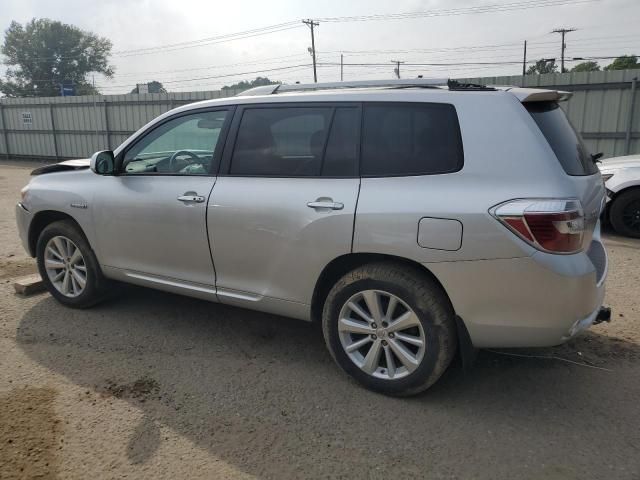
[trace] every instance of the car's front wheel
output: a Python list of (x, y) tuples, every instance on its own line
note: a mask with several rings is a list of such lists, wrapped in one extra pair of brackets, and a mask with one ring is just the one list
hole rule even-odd
[(88, 308), (103, 299), (106, 288), (106, 280), (103, 276), (94, 253), (84, 236), (77, 226), (72, 221), (57, 221), (44, 228), (37, 241), (36, 250), (37, 261), (39, 272), (49, 292), (61, 303), (67, 306), (77, 308)]
[(454, 315), (450, 302), (440, 286), (431, 278), (419, 271), (391, 263), (366, 265), (350, 272), (340, 279), (328, 294), (323, 311), (323, 330), (326, 343), (334, 359), (343, 369), (366, 387), (379, 392), (392, 395), (411, 395), (426, 389), (438, 379), (450, 364), (456, 349), (456, 335)]

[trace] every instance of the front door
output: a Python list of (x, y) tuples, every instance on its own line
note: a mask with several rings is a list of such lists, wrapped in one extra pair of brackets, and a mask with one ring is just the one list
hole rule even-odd
[(215, 276), (206, 229), (206, 212), (208, 199), (215, 182), (215, 172), (220, 150), (218, 140), (223, 137), (228, 118), (227, 110), (189, 112), (156, 125), (124, 152), (120, 176), (104, 177), (105, 186), (96, 192), (94, 210), (99, 259), (111, 276), (124, 277), (135, 282), (213, 293), (215, 288)]
[(360, 108), (354, 105), (290, 105), (250, 106), (242, 108), (236, 113), (223, 160), (222, 172), (213, 190), (208, 216), (208, 226), (216, 268), (218, 297), (222, 302), (240, 305), (261, 303), (260, 309), (304, 318), (307, 314), (315, 283), (323, 269), (330, 261), (351, 251), (354, 218), (359, 186), (358, 172)]

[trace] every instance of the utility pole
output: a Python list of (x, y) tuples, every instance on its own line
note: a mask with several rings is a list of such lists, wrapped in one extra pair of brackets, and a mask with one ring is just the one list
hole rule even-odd
[(301, 21), (305, 24), (310, 27), (311, 33), (311, 40), (312, 44), (311, 48), (311, 52), (313, 60), (313, 66), (314, 82), (317, 83), (316, 57), (315, 41), (314, 36), (314, 27), (319, 26), (319, 22), (317, 22), (311, 19)]
[(565, 39), (565, 35), (576, 30), (575, 28), (559, 28), (554, 30), (550, 33), (560, 33), (561, 35), (562, 42), (561, 47), (561, 72), (559, 73), (564, 73), (565, 69), (564, 66), (565, 52), (566, 46)]
[(96, 99), (97, 92), (95, 86), (95, 75), (92, 75), (92, 79), (93, 89), (94, 90), (93, 95), (94, 112), (95, 118), (95, 127), (96, 141), (97, 143), (99, 137), (98, 134), (98, 113)]
[(400, 64), (405, 63), (404, 61), (395, 60), (391, 60), (391, 63), (395, 63), (396, 64), (396, 68), (394, 70), (398, 79), (400, 79)]
[(526, 68), (527, 60), (527, 40), (525, 40), (524, 43), (523, 59), (522, 70), (522, 87), (524, 87), (525, 83)]
[(340, 80), (343, 81), (343, 68), (344, 64), (343, 59), (343, 54), (341, 54), (340, 69)]

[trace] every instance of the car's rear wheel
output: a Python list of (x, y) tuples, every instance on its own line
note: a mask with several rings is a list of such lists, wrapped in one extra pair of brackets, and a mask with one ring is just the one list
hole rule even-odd
[(103, 276), (94, 253), (84, 236), (77, 226), (72, 221), (58, 221), (47, 226), (39, 236), (36, 247), (37, 261), (40, 274), (49, 292), (62, 304), (76, 308), (88, 308), (103, 299), (106, 288), (106, 280)]
[(640, 189), (635, 189), (626, 191), (621, 193), (615, 197), (609, 211), (609, 220), (614, 229), (620, 234), (636, 238), (640, 238)]
[(363, 266), (349, 273), (339, 280), (329, 293), (323, 311), (323, 330), (326, 343), (334, 359), (343, 369), (366, 387), (379, 392), (392, 395), (411, 395), (426, 389), (438, 379), (450, 364), (456, 350), (456, 334), (453, 310), (446, 295), (438, 284), (422, 272), (391, 263), (381, 263)]

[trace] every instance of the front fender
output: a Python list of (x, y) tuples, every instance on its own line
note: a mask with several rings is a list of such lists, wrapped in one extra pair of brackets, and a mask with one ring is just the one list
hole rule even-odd
[[(28, 229), (28, 235), (31, 240), (34, 227), (35, 229), (43, 226), (37, 223), (48, 217), (58, 219), (62, 215), (75, 221), (82, 230), (93, 249), (97, 244), (93, 222), (92, 205), (94, 198), (94, 193), (98, 187), (95, 183), (102, 178), (87, 170), (81, 171), (50, 173), (33, 178), (28, 187), (28, 192), (23, 205), (28, 209), (31, 218)], [(95, 252), (99, 259), (99, 253)]]
[(626, 189), (634, 187), (640, 187), (640, 169), (634, 169), (623, 169), (613, 172), (605, 172), (608, 173), (613, 173), (613, 175), (605, 184), (607, 190), (616, 194)]

